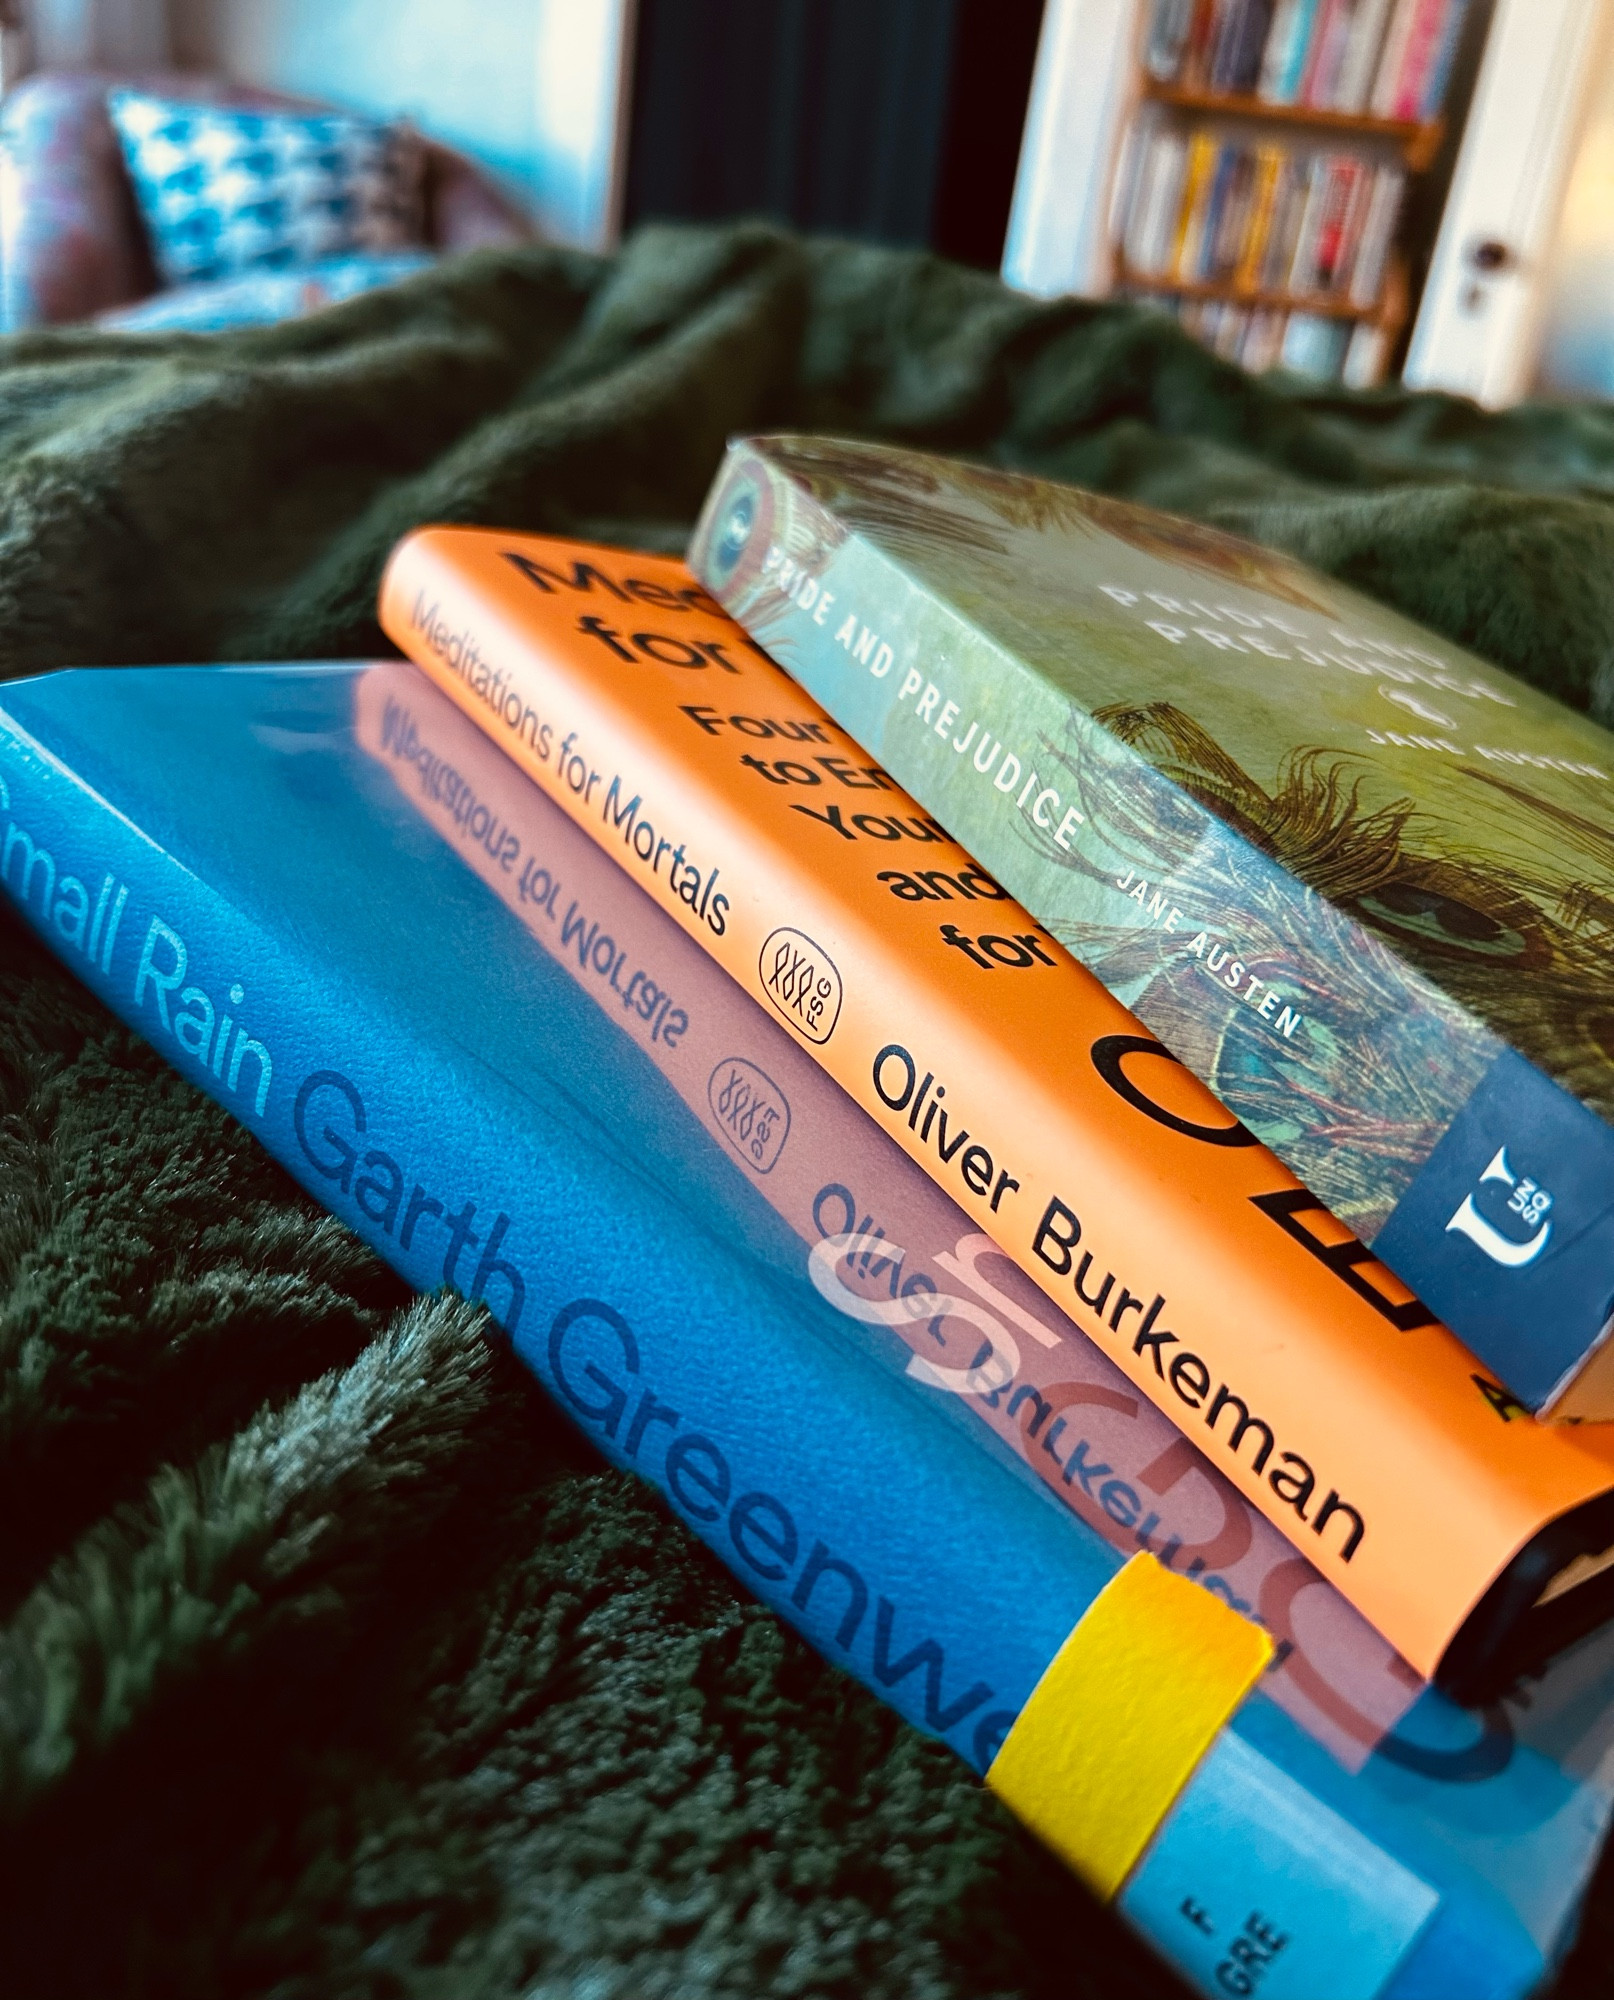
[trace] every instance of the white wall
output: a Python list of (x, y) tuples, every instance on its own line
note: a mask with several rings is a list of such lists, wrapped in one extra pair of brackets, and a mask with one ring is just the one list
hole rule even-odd
[(102, 65), (122, 69), (160, 68), (168, 59), (168, 21), (164, 0), (28, 0), (25, 9), (32, 63), (37, 67), (65, 68)]
[(1539, 387), (1551, 393), (1614, 398), (1614, 52), (1604, 56), (1586, 128), (1570, 178), (1548, 287)]
[(620, 84), (631, 25), (631, 0), (170, 0), (176, 55), (189, 66), (219, 69), (238, 80), (324, 100), (378, 115), (408, 117), (423, 130), (479, 160), (553, 239), (603, 248), (616, 233)]

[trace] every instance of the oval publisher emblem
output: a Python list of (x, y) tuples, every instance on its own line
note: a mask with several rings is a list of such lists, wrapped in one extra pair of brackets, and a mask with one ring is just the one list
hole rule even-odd
[(711, 555), (712, 566), (720, 580), (726, 580), (745, 553), (758, 513), (758, 498), (755, 485), (743, 479), (731, 487), (726, 505), (717, 524)]
[(779, 1158), (789, 1132), (790, 1112), (786, 1098), (765, 1072), (743, 1058), (733, 1057), (720, 1061), (709, 1077), (708, 1100), (721, 1132), (756, 1172), (767, 1174)]
[(842, 1001), (842, 981), (833, 961), (813, 940), (794, 928), (780, 927), (769, 934), (762, 947), (758, 964), (765, 994), (785, 1020), (810, 1041), (820, 1045), (828, 1041), (836, 1025)]

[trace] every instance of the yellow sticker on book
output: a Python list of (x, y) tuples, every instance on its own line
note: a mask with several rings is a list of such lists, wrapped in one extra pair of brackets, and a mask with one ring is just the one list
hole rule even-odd
[(1203, 1756), (1273, 1657), (1272, 1637), (1209, 1592), (1162, 1567), (1151, 1555), (1131, 1558), (1094, 1601), (1048, 1666), (986, 1774), (986, 1782), (1023, 1823), (1106, 1901), (1116, 1894)]

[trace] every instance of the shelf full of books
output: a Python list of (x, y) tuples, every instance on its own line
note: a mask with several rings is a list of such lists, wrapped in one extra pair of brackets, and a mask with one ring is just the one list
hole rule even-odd
[(1256, 371), (1277, 365), (1359, 387), (1382, 380), (1408, 312), (1408, 284), (1397, 242), (1411, 180), (1432, 163), (1444, 130), (1441, 114), (1468, 10), (1468, 0), (1157, 0), (1145, 23), (1135, 107), (1112, 191), (1113, 288), (1121, 295), (1155, 299), (1215, 351)]

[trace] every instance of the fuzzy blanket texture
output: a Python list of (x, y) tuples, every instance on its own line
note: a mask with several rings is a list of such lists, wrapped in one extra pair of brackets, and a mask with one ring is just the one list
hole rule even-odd
[[(657, 2000), (657, 1996), (1166, 1996), (1181, 1990), (959, 1767), (780, 1626), (633, 1479), (604, 1468), (463, 1301), (420, 1299), (0, 915), (0, 1974), (15, 1996)], [(74, 664), (366, 655), (386, 650), (371, 613), (382, 559), (401, 533), (427, 520), (510, 525), (678, 550), (730, 432), (772, 425), (880, 437), (1018, 466), (1183, 511), (1283, 546), (1614, 723), (1614, 412), (1528, 408), (1503, 415), (1393, 389), (1361, 396), (1242, 376), (1142, 309), (1032, 300), (924, 255), (811, 242), (752, 226), (645, 231), (611, 261), (549, 250), (480, 253), (295, 324), (222, 336), (33, 335), (0, 345), (0, 678)], [(1614, 1896), (1604, 1875), (1561, 1991), (1606, 1991), (1614, 1961)]]

